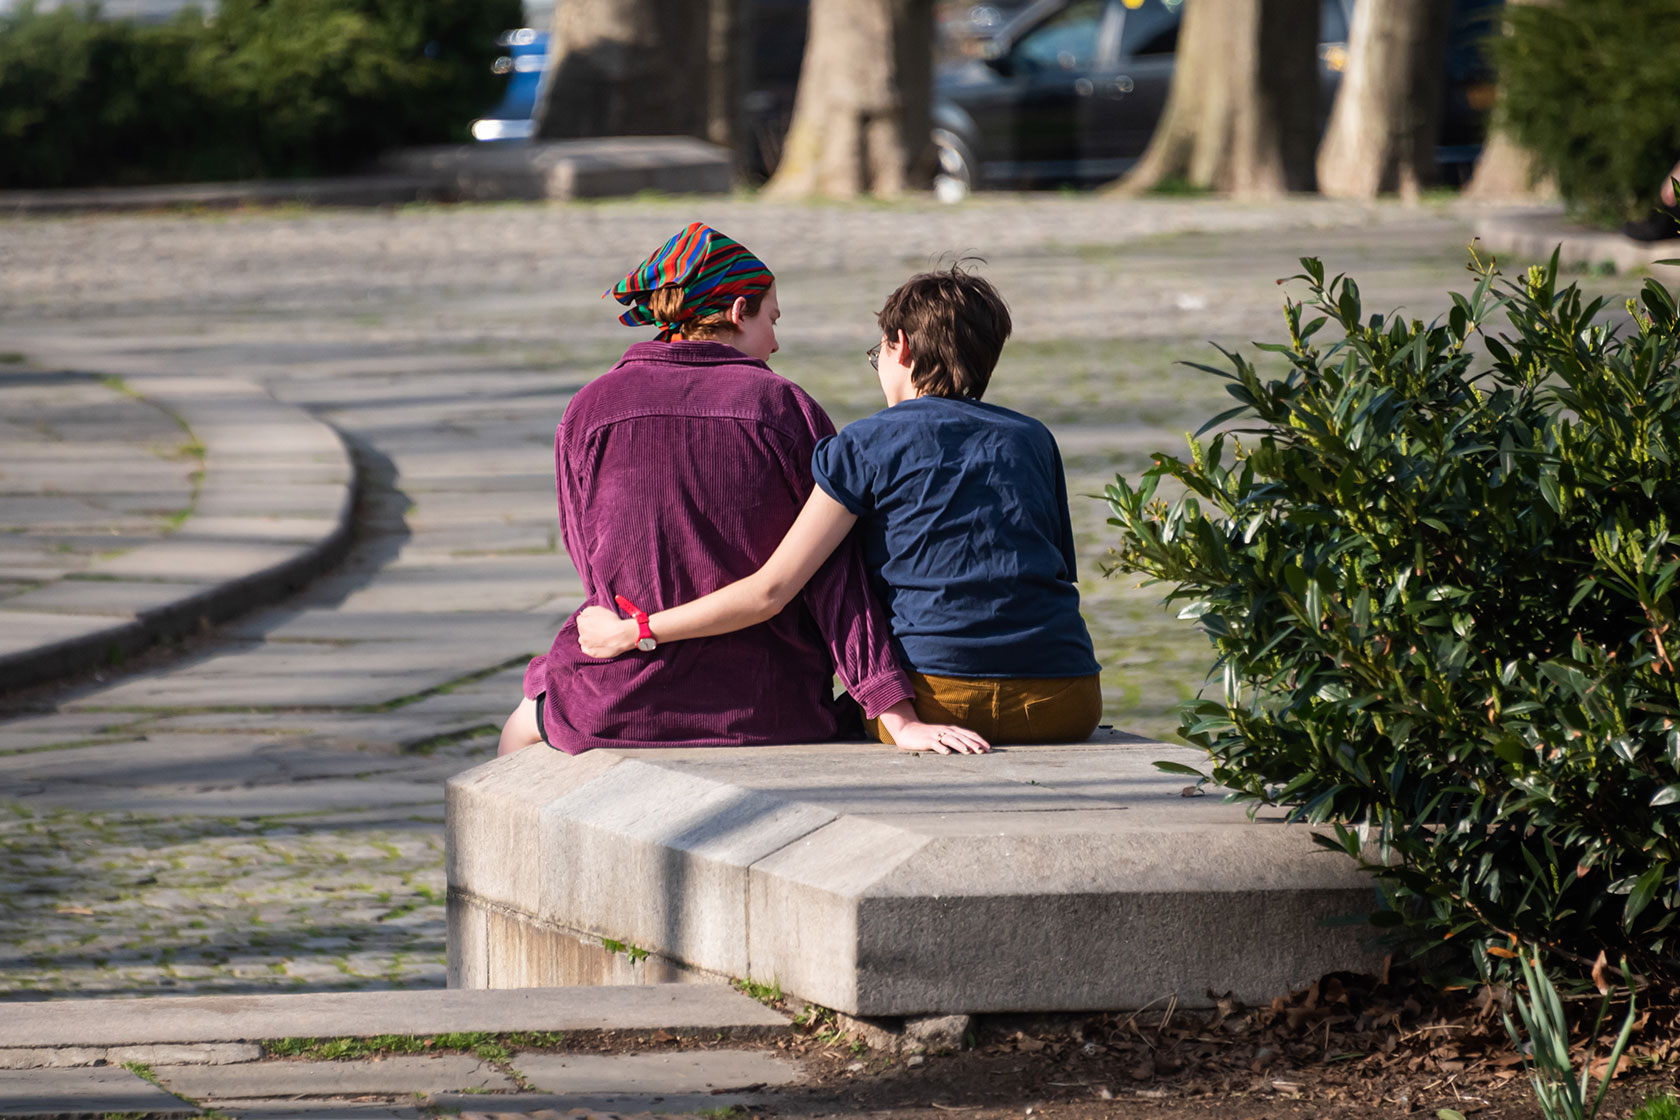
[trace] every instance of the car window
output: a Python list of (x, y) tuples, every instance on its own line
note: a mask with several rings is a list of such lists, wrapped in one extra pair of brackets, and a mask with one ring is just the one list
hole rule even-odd
[(1076, 0), (1065, 9), (1021, 38), (1012, 52), (1012, 59), (1017, 65), (1032, 69), (1082, 70), (1091, 68), (1096, 58), (1099, 31), (1101, 27), (1105, 0)]
[(1182, 4), (1170, 4), (1162, 0), (1124, 0), (1125, 15), (1120, 44), (1120, 54), (1124, 58), (1175, 53), (1181, 14)]

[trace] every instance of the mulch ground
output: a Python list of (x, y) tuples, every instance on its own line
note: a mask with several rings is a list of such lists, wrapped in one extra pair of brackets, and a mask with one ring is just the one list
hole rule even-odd
[[(1137, 1117), (1152, 1120), (1279, 1120), (1298, 1117), (1436, 1117), (1446, 1108), (1475, 1120), (1540, 1120), (1523, 1063), (1501, 1020), (1505, 991), (1494, 988), (1440, 992), (1407, 978), (1390, 981), (1336, 973), (1303, 990), (1258, 1008), (1221, 998), (1213, 1010), (1188, 1011), (1168, 1004), (1124, 1014), (983, 1017), (976, 1019), (970, 1047), (947, 1054), (891, 1054), (870, 1050), (836, 1032), (833, 1019), (810, 1018), (793, 1038), (775, 1043), (806, 1063), (815, 1083), (793, 1090), (773, 1090), (769, 1103), (753, 1111), (762, 1117), (880, 1114), (930, 1119), (960, 1113), (975, 1117)], [(1680, 1004), (1645, 992), (1633, 1040), (1600, 1116), (1625, 1117), (1651, 1096), (1676, 1092), (1676, 1058), (1680, 1058)], [(1567, 1001), (1576, 1019), (1577, 1065), (1586, 1058), (1585, 1034), (1600, 999), (1591, 992)], [(616, 1041), (614, 1051), (700, 1043), (657, 1037)], [(1612, 1037), (1626, 1011), (1624, 1002), (1606, 1017)], [(1602, 1073), (1608, 1037), (1596, 1046), (1596, 1072)]]

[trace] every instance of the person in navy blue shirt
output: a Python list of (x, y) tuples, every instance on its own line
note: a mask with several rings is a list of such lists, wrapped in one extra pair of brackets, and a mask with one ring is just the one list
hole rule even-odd
[[(889, 407), (816, 444), (812, 465), (817, 487), (777, 550), (758, 572), (699, 599), (636, 620), (596, 606), (579, 615), (579, 640), (585, 654), (610, 658), (636, 649), (638, 640), (673, 641), (728, 632), (774, 617), (858, 523), (874, 591), (888, 611), (893, 646), (910, 672), (922, 734), (900, 734), (899, 747), (975, 754), (995, 743), (1073, 742), (1089, 737), (1101, 717), (1099, 666), (1078, 607), (1075, 556), (1062, 462), (1052, 434), (1036, 419), (981, 401), (1011, 328), (1007, 307), (992, 285), (959, 265), (915, 276), (892, 294), (878, 316), (882, 342), (868, 352)], [(895, 742), (887, 727), (870, 726), (883, 742)]]

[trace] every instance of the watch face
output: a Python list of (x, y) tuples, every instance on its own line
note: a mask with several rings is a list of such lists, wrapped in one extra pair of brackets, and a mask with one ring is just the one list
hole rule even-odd
[(654, 650), (658, 644), (653, 637), (645, 637), (639, 639), (636, 644), (637, 649), (645, 652)]

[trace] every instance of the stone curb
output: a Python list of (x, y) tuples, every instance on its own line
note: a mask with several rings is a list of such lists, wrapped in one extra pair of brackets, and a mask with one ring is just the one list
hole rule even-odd
[(199, 996), (169, 996), (126, 999), (26, 1001), (8, 1005), (6, 1019), (0, 1023), (0, 1068), (78, 1067), (104, 1061), (144, 1060), (149, 1064), (238, 1064), (262, 1057), (258, 1044), (288, 1038), (368, 1038), (386, 1035), (426, 1036), (456, 1033), (562, 1032), (573, 1035), (655, 1030), (745, 1040), (778, 1036), (788, 1028), (788, 1018), (724, 984), (670, 984), (599, 988), (446, 989)]
[(130, 187), (0, 191), (0, 215), (35, 215), (300, 204), (314, 206), (385, 206), (421, 202), (540, 200), (625, 196), (644, 191), (671, 193), (727, 193), (732, 183), (732, 158), (727, 150), (692, 137), (610, 137), (584, 140), (436, 146), (388, 152), (375, 172), (333, 178), (245, 181)]
[[(278, 599), (340, 562), (347, 553), (358, 484), (353, 460), (336, 431), (299, 408), (278, 401), (252, 383), (235, 379), (128, 373), (123, 380), (136, 394), (176, 415), (204, 448), (203, 479), (190, 517), (169, 536), (94, 562), (84, 573), (0, 602), (0, 623), (41, 634), (39, 642), (0, 654), (0, 695), (116, 662), (160, 642), (181, 637)], [(113, 584), (125, 584), (135, 590), (134, 608), (113, 607)]]
[(1590, 228), (1569, 222), (1560, 206), (1499, 211), (1482, 216), (1475, 222), (1475, 234), (1483, 247), (1497, 256), (1510, 255), (1525, 263), (1546, 261), (1557, 249), (1560, 266), (1599, 267), (1608, 264), (1620, 273), (1650, 267), (1663, 260), (1680, 259), (1680, 239), (1652, 242), (1638, 242), (1619, 233)]

